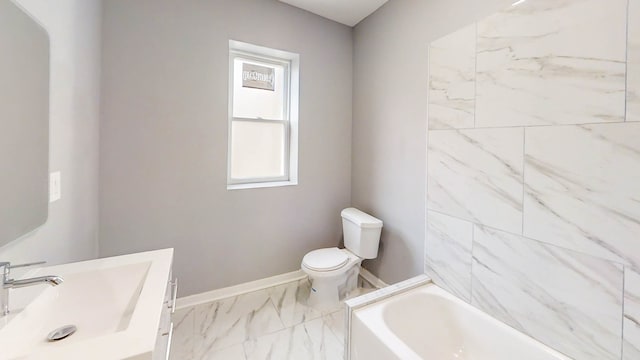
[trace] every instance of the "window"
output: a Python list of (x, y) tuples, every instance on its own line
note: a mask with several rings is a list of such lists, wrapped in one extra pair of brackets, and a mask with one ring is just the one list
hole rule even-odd
[(291, 185), (297, 184), (297, 141), (299, 58), (296, 54), (230, 40), (229, 136), (227, 189), (236, 189)]

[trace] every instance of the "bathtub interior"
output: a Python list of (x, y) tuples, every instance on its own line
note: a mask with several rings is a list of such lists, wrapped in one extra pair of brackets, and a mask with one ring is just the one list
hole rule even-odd
[[(453, 354), (463, 354), (466, 347), (465, 341), (461, 343), (460, 339), (466, 339), (459, 313), (452, 310), (450, 305), (443, 299), (433, 295), (418, 292), (413, 294), (410, 301), (402, 301), (394, 302), (385, 307), (382, 312), (383, 321), (388, 327), (391, 332), (417, 354), (428, 354), (435, 358), (444, 358)], [(438, 343), (437, 347), (431, 346)]]
[[(364, 340), (369, 348), (378, 346), (392, 353), (402, 352), (411, 358), (422, 359), (499, 360), (569, 360), (569, 358), (484, 313), (450, 294), (432, 283), (354, 311), (354, 324), (351, 330), (358, 331), (358, 323), (368, 328), (371, 338)], [(360, 346), (355, 341), (363, 341), (362, 336), (352, 336), (352, 354), (357, 353)], [(388, 359), (404, 358), (387, 356)]]

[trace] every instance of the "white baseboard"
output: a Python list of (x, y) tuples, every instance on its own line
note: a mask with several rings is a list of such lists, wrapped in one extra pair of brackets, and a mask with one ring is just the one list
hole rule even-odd
[(379, 289), (384, 288), (388, 286), (385, 282), (378, 278), (370, 272), (364, 268), (361, 267), (360, 272), (360, 276), (364, 279), (370, 283), (375, 287)]
[(225, 298), (239, 295), (245, 293), (260, 290), (290, 282), (303, 279), (308, 276), (301, 270), (291, 272), (270, 277), (237, 285), (179, 298), (177, 299), (176, 306), (177, 309), (193, 306), (210, 302)]
[[(301, 270), (295, 271), (249, 282), (205, 292), (183, 297), (177, 299), (176, 306), (177, 309), (188, 307), (211, 302), (230, 297), (275, 286), (294, 281), (303, 279), (308, 276)], [(377, 288), (379, 289), (389, 286), (363, 267), (360, 270), (360, 276)]]

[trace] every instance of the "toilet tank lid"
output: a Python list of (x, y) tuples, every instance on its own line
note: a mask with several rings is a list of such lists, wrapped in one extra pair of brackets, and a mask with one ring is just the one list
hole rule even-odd
[(383, 222), (381, 220), (374, 217), (355, 208), (347, 208), (341, 211), (341, 215), (342, 217), (363, 228), (380, 228), (383, 226)]

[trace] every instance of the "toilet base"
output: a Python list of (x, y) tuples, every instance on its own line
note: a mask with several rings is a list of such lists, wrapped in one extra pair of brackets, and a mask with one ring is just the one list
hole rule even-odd
[(360, 266), (355, 266), (342, 275), (337, 277), (328, 277), (310, 278), (311, 282), (311, 288), (308, 301), (308, 305), (320, 310), (326, 310), (335, 308), (339, 305), (340, 301), (344, 300), (352, 291), (356, 289)]

